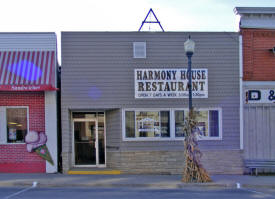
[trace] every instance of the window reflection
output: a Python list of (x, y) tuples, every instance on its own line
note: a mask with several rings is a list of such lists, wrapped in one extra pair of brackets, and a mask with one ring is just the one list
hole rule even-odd
[(150, 137), (170, 137), (170, 112), (168, 111), (126, 111), (125, 114), (125, 121), (126, 137), (129, 138)]
[[(202, 110), (200, 111), (196, 111), (197, 128), (199, 129), (200, 136), (209, 137), (219, 137), (219, 111), (217, 110)], [(178, 137), (184, 137), (184, 130), (183, 132), (184, 124), (184, 119), (188, 117), (189, 112), (188, 110), (182, 111), (184, 110), (176, 110), (175, 113), (175, 136)]]
[(184, 120), (185, 118), (184, 111), (175, 111), (175, 136), (178, 137), (184, 137)]
[(10, 143), (24, 143), (25, 136), (27, 133), (27, 109), (25, 108), (8, 108), (6, 109), (7, 125), (7, 142)]

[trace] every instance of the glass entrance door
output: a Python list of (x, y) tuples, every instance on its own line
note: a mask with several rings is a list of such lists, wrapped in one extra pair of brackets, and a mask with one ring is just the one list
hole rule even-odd
[[(96, 166), (105, 165), (105, 144), (102, 147), (102, 139), (104, 143), (105, 143), (105, 139), (104, 130), (98, 128), (98, 121), (95, 119), (84, 120), (80, 119), (77, 119), (73, 121), (74, 127), (74, 161), (76, 166)], [(102, 156), (104, 152), (104, 159)]]

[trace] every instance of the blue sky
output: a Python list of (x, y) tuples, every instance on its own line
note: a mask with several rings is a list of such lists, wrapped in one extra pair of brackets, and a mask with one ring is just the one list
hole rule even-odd
[(0, 26), (0, 31), (4, 32), (11, 31), (51, 31), (58, 32), (63, 30), (68, 31), (137, 31), (150, 8), (152, 8), (166, 31), (238, 31), (238, 21), (233, 11), (234, 7), (239, 6), (256, 7), (254, 6), (275, 7), (275, 0), (99, 0), (8, 0), (1, 0), (1, 10), (0, 15), (1, 19)]

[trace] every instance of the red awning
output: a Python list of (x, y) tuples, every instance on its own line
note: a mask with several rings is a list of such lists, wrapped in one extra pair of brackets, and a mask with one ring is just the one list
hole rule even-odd
[(53, 90), (57, 90), (55, 86), (55, 70), (56, 60), (54, 51), (0, 51), (0, 91), (36, 91)]

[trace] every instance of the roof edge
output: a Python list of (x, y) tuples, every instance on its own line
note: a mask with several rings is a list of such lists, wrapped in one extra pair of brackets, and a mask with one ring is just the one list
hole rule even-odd
[(241, 14), (275, 14), (275, 7), (235, 7), (234, 10), (234, 12), (236, 15)]

